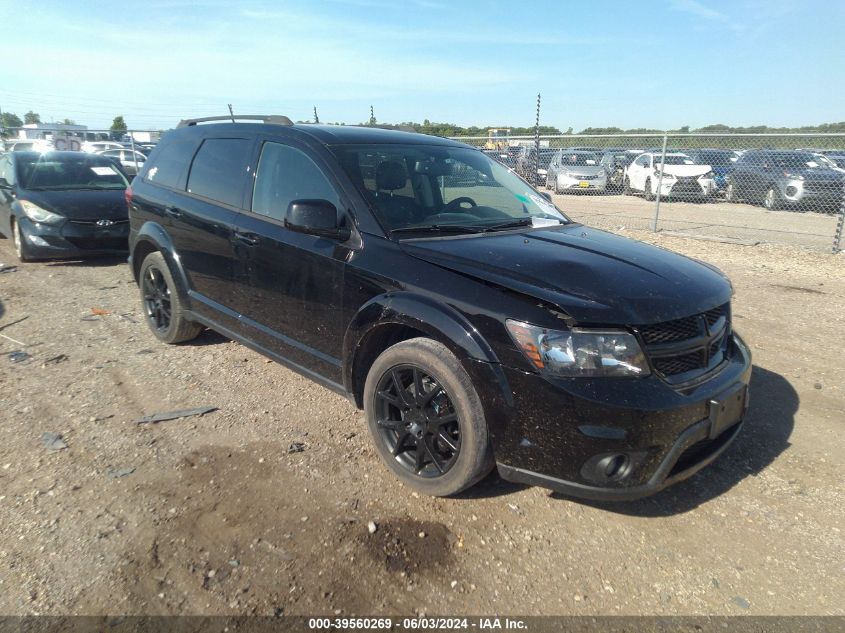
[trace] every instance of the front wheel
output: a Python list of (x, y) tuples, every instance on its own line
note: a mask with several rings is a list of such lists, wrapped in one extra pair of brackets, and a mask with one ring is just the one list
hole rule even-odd
[(644, 185), (644, 196), (647, 201), (651, 201), (655, 200), (655, 195), (652, 190), (652, 186), (650, 178), (647, 178)]
[(739, 201), (734, 182), (732, 180), (728, 180), (726, 187), (725, 194), (725, 201), (730, 203), (734, 203)]
[(427, 338), (416, 338), (398, 343), (385, 351), (376, 359), (367, 376), (364, 392), (364, 405), (369, 428), (380, 457), (399, 479), (409, 486), (431, 496), (447, 496), (459, 493), (483, 478), (493, 467), (493, 456), (481, 402), (469, 376), (454, 355), (442, 344)]
[(159, 252), (152, 252), (143, 260), (139, 276), (139, 284), (145, 319), (148, 325), (156, 337), (165, 343), (172, 344), (193, 340), (202, 330), (202, 325), (188, 320), (185, 315), (185, 307), (169, 267), (163, 255)]
[(16, 254), (20, 262), (28, 262), (33, 260), (27, 243), (19, 224), (14, 217), (11, 218), (13, 243)]
[(632, 195), (632, 192), (629, 178), (627, 176), (624, 178), (623, 185), (623, 195)]

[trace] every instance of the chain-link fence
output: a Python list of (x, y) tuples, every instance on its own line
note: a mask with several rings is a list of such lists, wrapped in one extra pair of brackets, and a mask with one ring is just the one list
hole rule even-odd
[(475, 145), (537, 186), (555, 196), (555, 201), (572, 219), (597, 227), (617, 230), (625, 228), (668, 231), (748, 242), (777, 242), (835, 251), (840, 250), (845, 214), (845, 134), (715, 135), (711, 134), (631, 135), (576, 135), (540, 136), (507, 136), (498, 130), (488, 137), (455, 137), (462, 142)]
[[(485, 137), (455, 137), (460, 141), (477, 147), (555, 197), (555, 202), (573, 219), (599, 228), (656, 230), (750, 242), (777, 242), (825, 250), (841, 251), (845, 220), (845, 134), (776, 134), (762, 135), (676, 134), (515, 136), (498, 128)], [(73, 150), (99, 152), (115, 159), (131, 177), (136, 173), (163, 132), (152, 130), (94, 130), (78, 126), (54, 124), (4, 130), (2, 151), (38, 150)]]

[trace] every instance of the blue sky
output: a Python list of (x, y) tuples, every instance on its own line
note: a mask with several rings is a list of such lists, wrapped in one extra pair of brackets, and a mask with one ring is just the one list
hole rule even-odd
[(308, 2), (239, 2), (150, 0), (146, 2), (53, 1), (25, 3), (0, 0), (0, 9), (7, 20), (0, 45), (4, 60), (0, 90), (0, 108), (21, 114), (32, 107), (46, 120), (68, 117), (92, 127), (108, 126), (115, 115), (122, 114), (131, 128), (167, 128), (183, 117), (223, 114), (228, 102), (240, 113), (282, 113), (294, 119), (309, 119), (316, 104), (322, 122), (365, 122), (372, 103), (378, 121), (446, 121), (463, 125), (532, 125), (537, 92), (543, 95), (542, 123), (577, 130), (590, 126), (671, 128), (722, 123), (733, 125), (802, 125), (845, 120), (845, 66), (841, 40), (845, 27), (845, 3), (840, 0), (701, 0), (502, 2), (474, 0), (315, 0)]

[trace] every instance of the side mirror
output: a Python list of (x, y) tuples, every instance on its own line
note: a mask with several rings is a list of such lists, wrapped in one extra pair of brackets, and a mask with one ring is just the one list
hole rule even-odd
[(539, 192), (541, 196), (547, 200), (547, 201), (552, 202), (552, 198), (551, 194), (545, 191), (540, 191), (542, 192)]
[(10, 183), (8, 183), (6, 179), (1, 177), (0, 178), (0, 188), (5, 189), (10, 189), (11, 187)]
[(327, 200), (313, 199), (293, 200), (289, 205), (284, 220), (285, 227), (292, 231), (343, 241), (347, 241), (352, 234), (349, 228), (339, 226), (337, 208)]

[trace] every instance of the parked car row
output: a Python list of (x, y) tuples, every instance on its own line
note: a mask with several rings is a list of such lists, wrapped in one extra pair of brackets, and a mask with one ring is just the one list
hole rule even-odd
[[(149, 330), (163, 343), (187, 342), (209, 327), (346, 396), (363, 410), (378, 457), (403, 483), (428, 495), (453, 495), (475, 484), (496, 468), (503, 479), (551, 488), (569, 495), (606, 500), (639, 498), (691, 476), (721, 455), (740, 432), (747, 409), (751, 364), (749, 350), (732, 328), (730, 281), (717, 269), (659, 248), (573, 223), (550, 200), (511, 171), (468, 146), (450, 140), (391, 130), (345, 126), (298, 125), (274, 116), (263, 124), (185, 122), (165, 136), (130, 184), (114, 158), (84, 152), (13, 152), (0, 157), (0, 232), (13, 238), (20, 259), (129, 251), (129, 268), (139, 288), (140, 305)], [(597, 152), (580, 148), (549, 156), (547, 176), (576, 186), (606, 178)]]
[(524, 145), (514, 151), (484, 150), (489, 156), (511, 168), (529, 182), (557, 193), (622, 193), (626, 195), (641, 195), (650, 201), (659, 195), (667, 199), (696, 198), (706, 200), (723, 196), (727, 201), (759, 204), (769, 209), (810, 210), (831, 213), (839, 209), (845, 186), (845, 150), (778, 150), (758, 149), (740, 150), (697, 148), (667, 151), (664, 160), (662, 148), (641, 149), (578, 147), (555, 149), (541, 147), (538, 155), (535, 145)]

